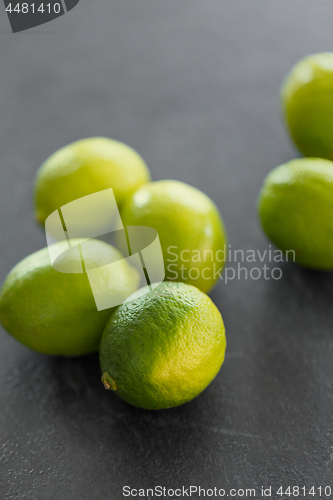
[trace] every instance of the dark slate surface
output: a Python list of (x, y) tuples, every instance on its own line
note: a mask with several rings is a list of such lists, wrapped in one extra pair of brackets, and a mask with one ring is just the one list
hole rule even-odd
[[(127, 142), (141, 153), (150, 166), (154, 179), (177, 178), (200, 188), (213, 198), (223, 215), (233, 249), (266, 249), (269, 244), (260, 230), (256, 214), (256, 199), (264, 176), (273, 167), (297, 155), (286, 135), (280, 115), (278, 90), (282, 79), (293, 63), (307, 53), (332, 49), (332, 2), (328, 0), (197, 0), (172, 2), (159, 0), (81, 0), (75, 9), (58, 20), (28, 32), (12, 35), (1, 3), (0, 38), (0, 215), (1, 234), (0, 281), (21, 258), (45, 245), (44, 233), (32, 221), (32, 179), (40, 163), (60, 146), (84, 136), (105, 135)], [(218, 283), (211, 295), (225, 318), (228, 342), (226, 361), (218, 377), (199, 398), (180, 408), (153, 413), (132, 408), (101, 387), (97, 356), (71, 360), (48, 358), (29, 351), (0, 331), (0, 499), (73, 500), (121, 499), (123, 485), (146, 488), (160, 485), (171, 488), (194, 484), (209, 488), (245, 488), (267, 486), (332, 486), (333, 452), (333, 274), (307, 272), (290, 263), (282, 265), (283, 277), (279, 280), (236, 280)]]

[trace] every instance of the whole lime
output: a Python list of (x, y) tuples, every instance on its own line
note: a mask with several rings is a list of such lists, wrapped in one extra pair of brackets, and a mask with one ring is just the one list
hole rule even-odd
[(307, 157), (320, 157), (333, 160), (333, 53), (326, 52), (310, 55), (298, 62), (284, 80), (281, 91), (282, 104), (284, 116), (291, 135), (297, 147)]
[(225, 264), (227, 249), (227, 240), (223, 222), (216, 206), (210, 198), (199, 190), (182, 182), (171, 180), (164, 180), (146, 184), (137, 190), (126, 202), (121, 213), (124, 226), (149, 226), (155, 229), (158, 233), (162, 248), (165, 266), (166, 279), (191, 284), (203, 291), (208, 292), (220, 276)]
[[(63, 272), (56, 271), (51, 264), (48, 248), (44, 248), (24, 259), (13, 268), (4, 281), (0, 296), (0, 319), (4, 328), (20, 342), (26, 346), (41, 353), (56, 355), (73, 356), (81, 355), (97, 351), (103, 330), (112, 310), (108, 309), (98, 311), (87, 275), (82, 273), (72, 274), (71, 269), (75, 263), (75, 256), (63, 254), (62, 265)], [(120, 261), (115, 272), (107, 268), (104, 272), (103, 278), (109, 286), (127, 293), (127, 297), (138, 288), (138, 273), (124, 261), (120, 253), (110, 245), (96, 240), (91, 240), (85, 249), (84, 260), (86, 267), (100, 266), (103, 262)], [(54, 244), (52, 249), (61, 252), (67, 248), (66, 241)], [(78, 240), (72, 240), (72, 245), (76, 244)]]
[(195, 287), (181, 283), (164, 282), (155, 289), (147, 292), (147, 287), (138, 291), (116, 310), (105, 327), (100, 347), (100, 361), (102, 373), (102, 380), (106, 388), (114, 390), (123, 399), (132, 405), (146, 409), (162, 409), (180, 405), (193, 399), (207, 387), (217, 374), (224, 360), (226, 342), (224, 324), (220, 313), (209, 297)]
[(259, 198), (259, 213), (263, 229), (267, 235), (276, 246), (287, 254), (289, 258), (306, 267), (327, 270), (333, 269), (333, 162), (324, 159), (312, 158), (304, 158), (291, 161), (276, 168), (266, 177)]
[(150, 174), (147, 166), (138, 153), (128, 146), (120, 142), (106, 138), (97, 137), (79, 140), (64, 147), (53, 154), (44, 162), (37, 173), (34, 196), (35, 202), (35, 217), (39, 223), (44, 224), (46, 219), (51, 213), (70, 202), (98, 191), (112, 188), (119, 208), (129, 195), (142, 185), (150, 180)]

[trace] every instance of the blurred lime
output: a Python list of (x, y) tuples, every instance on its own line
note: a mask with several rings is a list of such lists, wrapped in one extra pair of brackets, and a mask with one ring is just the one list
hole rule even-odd
[(154, 228), (158, 233), (163, 253), (167, 280), (180, 281), (193, 285), (205, 292), (209, 291), (219, 277), (225, 264), (227, 249), (226, 235), (223, 223), (216, 206), (211, 199), (199, 190), (184, 183), (172, 180), (164, 180), (146, 184), (137, 190), (124, 206), (122, 213), (123, 226), (148, 226)]
[[(97, 351), (103, 330), (112, 309), (98, 311), (94, 299), (87, 274), (71, 274), (71, 270), (75, 257), (64, 253), (61, 264), (64, 271), (68, 268), (69, 273), (56, 271), (51, 264), (47, 247), (24, 259), (13, 268), (4, 281), (0, 296), (0, 319), (4, 328), (20, 342), (31, 349), (47, 354), (71, 356), (81, 355)], [(138, 288), (138, 276), (135, 270), (122, 260), (114, 276), (112, 268), (105, 269), (104, 280), (112, 287), (127, 292), (127, 296)], [(104, 262), (122, 259), (121, 254), (111, 246), (101, 241), (91, 240), (85, 250), (85, 267), (99, 266)], [(66, 241), (53, 245), (60, 253), (68, 248)], [(74, 246), (80, 240), (72, 240)]]
[(312, 157), (320, 157), (333, 160), (333, 52), (310, 55), (298, 62), (285, 79), (281, 92), (283, 111), (291, 135), (296, 145), (305, 156)]
[(180, 405), (191, 400), (204, 390), (217, 374), (224, 360), (226, 342), (224, 324), (220, 313), (209, 297), (195, 287), (181, 283), (165, 282), (147, 294), (147, 287), (141, 289), (130, 297), (111, 317), (104, 331), (100, 348), (100, 359), (102, 374), (102, 380), (106, 388), (114, 390), (119, 396), (132, 405), (147, 409), (162, 409)]
[(79, 140), (64, 147), (53, 154), (44, 162), (37, 174), (35, 186), (35, 216), (38, 222), (43, 225), (47, 217), (55, 210), (72, 201), (98, 191), (112, 188), (119, 207), (123, 204), (127, 197), (143, 184), (150, 180), (150, 173), (145, 163), (138, 153), (128, 146), (120, 142), (106, 138), (98, 137)]
[[(333, 162), (328, 160), (312, 158), (304, 158), (291, 161), (276, 168), (266, 177), (259, 199), (259, 212), (262, 226), (266, 234), (277, 247), (283, 251), (293, 250), (295, 254), (295, 261), (301, 265), (307, 267), (325, 270), (333, 269)], [(288, 252), (290, 259), (293, 253)]]

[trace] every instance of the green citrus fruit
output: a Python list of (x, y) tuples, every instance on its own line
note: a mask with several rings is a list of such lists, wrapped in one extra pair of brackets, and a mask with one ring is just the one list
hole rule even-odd
[(333, 160), (333, 53), (319, 53), (308, 56), (296, 64), (284, 81), (281, 92), (283, 111), (290, 133), (297, 147), (307, 157), (320, 157)]
[[(56, 355), (75, 356), (97, 351), (103, 330), (112, 310), (109, 309), (98, 311), (88, 279), (87, 274), (74, 274), (70, 272), (77, 257), (63, 253), (62, 270), (67, 272), (59, 272), (53, 269), (47, 247), (26, 258), (16, 265), (8, 275), (3, 284), (0, 296), (0, 319), (4, 328), (19, 341), (26, 346), (41, 353)], [(103, 278), (108, 284), (121, 292), (127, 291), (127, 296), (138, 288), (138, 273), (123, 260), (115, 273), (109, 269), (105, 270)], [(121, 254), (109, 244), (92, 239), (85, 248), (84, 261), (86, 268), (121, 259)], [(65, 241), (52, 245), (61, 252), (68, 247)], [(74, 246), (80, 240), (72, 240)]]
[(149, 226), (155, 229), (158, 233), (162, 248), (167, 280), (181, 281), (195, 286), (204, 292), (208, 292), (219, 278), (225, 264), (227, 249), (226, 235), (223, 223), (216, 206), (210, 198), (197, 189), (179, 181), (165, 180), (146, 184), (137, 190), (125, 203), (122, 213), (122, 218), (124, 226)]
[(310, 158), (304, 158), (291, 161), (276, 168), (266, 177), (259, 199), (259, 212), (262, 226), (267, 235), (278, 248), (285, 252), (298, 263), (306, 267), (327, 270), (333, 269), (333, 162), (324, 159)]
[(66, 146), (56, 152), (45, 161), (37, 173), (34, 196), (35, 200), (35, 218), (43, 225), (50, 214), (64, 205), (77, 199), (98, 191), (112, 188), (119, 207), (123, 204), (126, 198), (142, 185), (150, 180), (150, 173), (145, 163), (138, 153), (128, 146), (120, 142), (106, 138), (96, 137), (77, 141)]
[(120, 306), (110, 318), (105, 328), (100, 347), (100, 359), (103, 382), (106, 388), (114, 390), (122, 399), (135, 406), (147, 409), (162, 409), (180, 405), (193, 399), (207, 387), (217, 374), (224, 360), (226, 342), (224, 324), (220, 313), (209, 297), (195, 287), (181, 283), (164, 282), (151, 292), (146, 287), (133, 294), (125, 303)]

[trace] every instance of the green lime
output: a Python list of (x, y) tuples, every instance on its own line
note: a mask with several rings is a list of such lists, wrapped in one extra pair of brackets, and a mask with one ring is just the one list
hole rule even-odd
[(276, 168), (266, 177), (259, 199), (259, 213), (263, 229), (267, 235), (275, 245), (298, 263), (306, 267), (327, 270), (333, 269), (333, 162), (324, 159), (312, 158), (304, 158), (291, 161)]
[(320, 157), (333, 160), (333, 53), (319, 53), (308, 56), (296, 64), (284, 81), (281, 92), (283, 111), (290, 133), (297, 147), (307, 157)]
[[(26, 346), (41, 353), (56, 355), (75, 356), (97, 351), (103, 330), (112, 310), (108, 309), (98, 311), (86, 273), (72, 273), (73, 265), (79, 264), (75, 255), (63, 253), (61, 265), (64, 272), (57, 272), (51, 264), (48, 248), (44, 248), (26, 258), (16, 265), (8, 275), (3, 284), (0, 296), (0, 319), (4, 328), (19, 341)], [(101, 241), (90, 240), (84, 251), (84, 263), (87, 268), (93, 268), (107, 262), (118, 260), (119, 264), (115, 271), (109, 268), (104, 271), (103, 278), (107, 284), (122, 293), (126, 290), (128, 296), (138, 288), (138, 273), (123, 260), (121, 254), (111, 246)], [(51, 250), (66, 251), (67, 242), (61, 242), (52, 246)], [(73, 245), (82, 240), (72, 240)]]
[(180, 405), (193, 399), (207, 387), (217, 374), (224, 360), (226, 342), (224, 324), (220, 313), (209, 297), (195, 287), (181, 283), (164, 282), (151, 292), (146, 287), (133, 294), (125, 303), (121, 305), (111, 317), (105, 328), (100, 347), (100, 359), (103, 382), (106, 388), (114, 390), (120, 397), (132, 405), (147, 409), (162, 409)]
[(166, 278), (168, 280), (184, 282), (195, 286), (205, 292), (209, 291), (221, 275), (226, 259), (227, 247), (227, 241), (223, 222), (216, 206), (209, 197), (197, 189), (179, 181), (169, 180), (163, 180), (146, 184), (140, 188), (127, 200), (122, 212), (122, 218), (124, 226), (150, 226), (156, 230), (160, 240), (164, 258)]
[(128, 146), (120, 142), (106, 138), (98, 137), (79, 140), (64, 147), (53, 154), (44, 162), (37, 174), (35, 186), (35, 216), (38, 222), (43, 225), (47, 217), (57, 209), (77, 199), (105, 189), (112, 188), (119, 207), (123, 204), (127, 197), (143, 184), (150, 180), (150, 174), (147, 166), (138, 153)]

